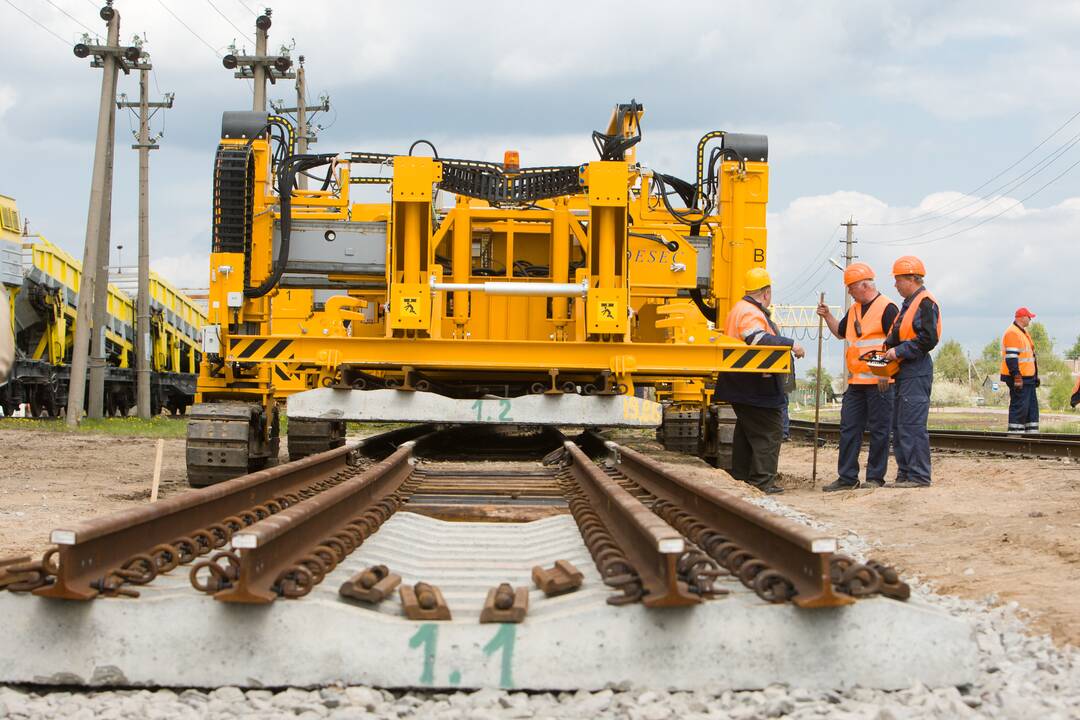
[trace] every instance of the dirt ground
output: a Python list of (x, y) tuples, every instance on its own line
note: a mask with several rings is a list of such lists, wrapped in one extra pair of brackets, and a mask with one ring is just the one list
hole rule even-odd
[[(828, 446), (818, 453), (818, 487), (811, 487), (811, 447), (788, 443), (781, 455), (782, 484), (787, 492), (776, 499), (834, 526), (840, 534), (847, 529), (880, 546), (874, 557), (934, 583), (943, 592), (976, 599), (996, 592), (1002, 602), (1015, 601), (1035, 615), (1035, 627), (1051, 633), (1056, 641), (1080, 645), (1080, 464), (1056, 460), (1010, 459), (939, 454), (934, 457), (934, 488), (906, 490), (880, 489), (824, 494), (819, 487), (835, 478), (836, 448)], [(0, 429), (0, 557), (42, 552), (52, 528), (149, 501), (156, 439)], [(689, 474), (745, 496), (758, 492), (695, 460), (663, 451), (650, 441), (629, 443), (674, 463)], [(166, 439), (160, 496), (186, 491), (183, 439)]]

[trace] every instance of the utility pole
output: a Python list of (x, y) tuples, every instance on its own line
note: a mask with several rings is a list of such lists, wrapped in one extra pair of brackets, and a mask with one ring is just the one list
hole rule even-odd
[[(320, 104), (309, 107), (306, 100), (305, 56), (301, 55), (298, 59), (298, 64), (296, 72), (296, 83), (297, 103), (295, 107), (285, 107), (283, 101), (271, 101), (271, 106), (276, 113), (295, 113), (297, 129), (297, 153), (302, 155), (307, 153), (309, 144), (315, 143), (318, 139), (310, 128), (310, 118), (319, 112), (327, 112), (329, 108), (329, 97), (325, 95), (320, 96)], [(298, 189), (308, 189), (308, 178), (302, 172), (298, 179)]]
[[(856, 257), (853, 253), (854, 245), (857, 241), (854, 238), (854, 229), (857, 225), (849, 215), (849, 220), (842, 224), (846, 229), (844, 261), (844, 268), (850, 266)], [(845, 391), (847, 387), (847, 369), (846, 360), (848, 348), (848, 343), (845, 338), (843, 345), (842, 366), (842, 371), (840, 375), (842, 379), (842, 386), (841, 391)], [(850, 304), (850, 296), (847, 291), (846, 284), (842, 289), (844, 314), (848, 312)]]
[(268, 31), (271, 26), (271, 8), (266, 8), (263, 14), (256, 18), (256, 34), (255, 55), (237, 54), (235, 45), (230, 48), (230, 53), (223, 57), (222, 62), (225, 69), (236, 70), (234, 77), (241, 79), (250, 79), (254, 81), (253, 102), (253, 112), (265, 112), (267, 107), (266, 94), (266, 80), (275, 85), (277, 79), (293, 79), (296, 75), (288, 70), (293, 65), (287, 48), (283, 46), (279, 55), (267, 56)]
[(149, 152), (159, 148), (157, 141), (161, 136), (150, 138), (150, 119), (157, 111), (173, 107), (174, 93), (166, 93), (162, 102), (149, 102), (148, 77), (151, 66), (148, 62), (140, 65), (140, 96), (138, 102), (129, 102), (124, 95), (116, 104), (118, 108), (138, 109), (139, 127), (136, 144), (131, 146), (139, 152), (139, 217), (137, 319), (136, 340), (137, 414), (141, 419), (151, 418), (151, 389), (150, 385), (151, 367), (149, 276), (150, 269), (149, 216)]
[(93, 419), (103, 418), (104, 412), (104, 388), (107, 365), (106, 346), (106, 330), (108, 323), (108, 296), (112, 198), (115, 140), (115, 107), (110, 106), (108, 140), (106, 152), (106, 173), (101, 223), (98, 241), (96, 275), (93, 293), (91, 339), (91, 349), (88, 363), (89, 377), (87, 416)]
[(85, 396), (92, 321), (102, 232), (108, 222), (106, 204), (112, 197), (105, 185), (111, 185), (111, 174), (108, 164), (108, 153), (112, 140), (113, 106), (119, 68), (129, 73), (128, 62), (135, 62), (140, 55), (137, 47), (123, 48), (119, 46), (120, 15), (111, 5), (111, 0), (107, 0), (99, 15), (107, 24), (107, 45), (90, 44), (88, 35), (72, 49), (78, 59), (95, 56), (91, 66), (103, 68), (94, 159), (75, 332), (70, 378), (66, 422), (72, 428), (80, 422)]

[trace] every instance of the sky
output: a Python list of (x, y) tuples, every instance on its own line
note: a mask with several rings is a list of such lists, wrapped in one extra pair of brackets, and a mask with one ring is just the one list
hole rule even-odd
[[(523, 165), (576, 164), (595, 158), (589, 133), (604, 127), (613, 105), (635, 98), (646, 106), (638, 159), (657, 170), (692, 179), (697, 139), (712, 129), (770, 135), (769, 265), (776, 303), (809, 304), (824, 290), (828, 303), (841, 302), (841, 276), (827, 261), (842, 256), (843, 221), (854, 219), (857, 256), (879, 272), (879, 287), (895, 297), (888, 271), (897, 256), (915, 253), (928, 265), (927, 284), (943, 306), (944, 337), (959, 340), (974, 357), (1008, 325), (1017, 306), (1029, 306), (1063, 350), (1080, 334), (1076, 276), (1080, 263), (1080, 101), (1074, 79), (1080, 75), (1080, 3), (1016, 2), (910, 0), (903, 2), (636, 2), (454, 3), (452, 13), (423, 2), (291, 0), (273, 5), (270, 50), (286, 45), (306, 59), (309, 102), (329, 94), (332, 111), (318, 116), (320, 152), (363, 150), (404, 152), (416, 138), (428, 138), (446, 156), (499, 160), (504, 149), (519, 149)], [(223, 109), (250, 109), (252, 86), (223, 68), (220, 59), (231, 43), (252, 52), (255, 13), (263, 7), (250, 0), (117, 0), (123, 41), (144, 34), (154, 68), (151, 97), (175, 91), (175, 107), (153, 118), (162, 148), (150, 154), (152, 267), (182, 287), (205, 287), (209, 244), (211, 169)], [(101, 74), (70, 52), (86, 30), (105, 33), (95, 0), (0, 0), (0, 22), (7, 30), (0, 56), (9, 72), (0, 77), (0, 193), (15, 197), (34, 230), (82, 258)], [(122, 264), (133, 263), (137, 241), (137, 153), (130, 149), (135, 118), (118, 112), (112, 246), (123, 245)], [(296, 101), (292, 81), (269, 87), (269, 98)], [(119, 91), (137, 98), (138, 81), (121, 75)], [(835, 358), (840, 343), (831, 341), (825, 352)]]

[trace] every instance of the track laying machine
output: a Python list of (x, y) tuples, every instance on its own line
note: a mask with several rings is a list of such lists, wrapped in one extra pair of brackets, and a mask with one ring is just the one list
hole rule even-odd
[[(499, 163), (441, 157), (431, 143), (419, 139), (405, 155), (371, 152), (301, 155), (294, 153), (294, 129), (286, 118), (253, 112), (225, 112), (214, 167), (209, 313), (187, 447), (189, 482), (200, 487), (260, 468), (279, 453), (279, 401), (288, 398), (288, 449), (293, 459), (342, 444), (346, 421), (369, 421), (658, 427), (670, 441), (724, 466), (725, 421), (722, 410), (708, 404), (708, 389), (716, 373), (789, 373), (791, 358), (786, 348), (750, 347), (717, 331), (706, 316), (722, 317), (742, 293), (745, 272), (766, 263), (767, 141), (765, 136), (709, 131), (696, 145), (696, 176), (691, 183), (651, 168), (637, 159), (644, 107), (632, 101), (615, 107), (605, 131), (592, 134), (600, 158), (566, 166), (521, 167), (512, 151)], [(352, 202), (351, 187), (387, 185), (388, 201)], [(657, 388), (664, 405), (649, 398)]]
[[(67, 405), (75, 322), (82, 267), (80, 262), (40, 235), (32, 235), (21, 225), (16, 201), (0, 194), (0, 280), (8, 291), (17, 354), (9, 382), (0, 386), (0, 406), (7, 418), (22, 404), (33, 417), (57, 417)], [(150, 303), (151, 411), (157, 416), (163, 409), (180, 415), (193, 403), (200, 356), (200, 329), (207, 319), (200, 306), (153, 272), (150, 277)], [(125, 415), (136, 403), (135, 342), (136, 338), (135, 299), (111, 283), (108, 289), (106, 334), (106, 367), (103, 406), (107, 415)]]

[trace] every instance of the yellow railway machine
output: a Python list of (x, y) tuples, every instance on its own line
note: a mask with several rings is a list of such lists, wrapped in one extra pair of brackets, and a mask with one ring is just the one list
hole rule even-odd
[[(742, 279), (749, 268), (766, 264), (767, 142), (765, 136), (709, 132), (698, 141), (696, 179), (687, 182), (638, 162), (643, 107), (635, 102), (617, 105), (604, 132), (592, 133), (599, 158), (565, 166), (519, 167), (515, 152), (499, 163), (442, 157), (428, 141), (417, 141), (407, 154), (367, 152), (295, 155), (292, 125), (283, 118), (248, 112), (225, 112), (214, 172), (214, 223), (209, 286), (209, 318), (188, 440), (189, 481), (206, 485), (259, 467), (278, 452), (278, 401), (287, 396), (289, 448), (293, 458), (341, 443), (345, 421), (377, 421), (657, 427), (663, 422), (664, 407), (653, 399), (656, 386), (679, 389), (677, 408), (708, 416), (707, 391), (717, 373), (782, 373), (790, 371), (790, 355), (784, 348), (750, 347), (717, 331), (708, 317), (722, 317), (743, 292)], [(388, 199), (377, 203), (352, 201), (351, 188), (386, 185)], [(710, 458), (723, 463), (714, 429)], [(300, 188), (300, 176), (316, 179), (311, 190)]]

